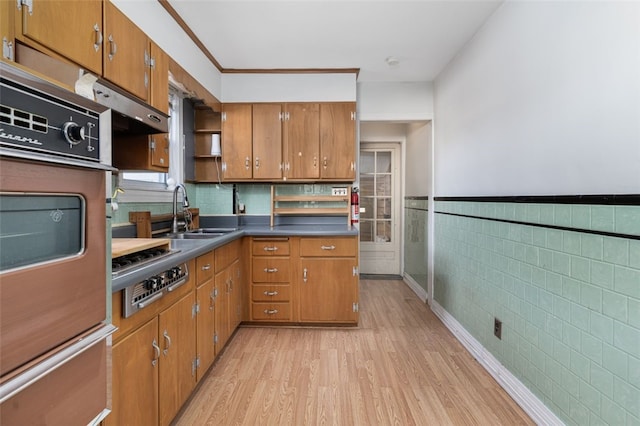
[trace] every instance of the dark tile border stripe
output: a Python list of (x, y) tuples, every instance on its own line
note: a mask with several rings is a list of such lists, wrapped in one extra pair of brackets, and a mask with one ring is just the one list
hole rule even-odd
[(607, 195), (567, 195), (513, 196), (470, 196), (434, 197), (434, 201), (451, 201), (474, 202), (524, 203), (553, 204), (581, 204), (604, 205), (633, 205), (640, 206), (640, 194), (609, 194)]
[(640, 240), (640, 235), (636, 235), (617, 233), (611, 232), (568, 227), (545, 224), (541, 223), (527, 222), (504, 219), (493, 218), (481, 216), (470, 215), (435, 211), (435, 214), (439, 214), (453, 216), (477, 219), (491, 221), (537, 227), (547, 228), (551, 229), (575, 232), (621, 238)]

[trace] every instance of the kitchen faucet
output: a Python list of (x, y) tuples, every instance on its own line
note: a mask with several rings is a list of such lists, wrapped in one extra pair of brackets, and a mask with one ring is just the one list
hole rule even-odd
[(178, 233), (177, 208), (177, 198), (178, 190), (182, 187), (183, 195), (183, 204), (182, 202), (183, 213), (185, 208), (189, 207), (189, 203), (185, 186), (182, 184), (177, 184), (173, 192), (173, 214), (172, 233)]

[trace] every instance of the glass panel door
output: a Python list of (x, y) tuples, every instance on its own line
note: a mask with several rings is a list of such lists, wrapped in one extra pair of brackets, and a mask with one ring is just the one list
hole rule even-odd
[(360, 163), (360, 241), (365, 242), (376, 242), (380, 243), (391, 242), (393, 237), (392, 228), (393, 213), (392, 206), (393, 187), (392, 182), (392, 161), (391, 151), (377, 151), (361, 152)]

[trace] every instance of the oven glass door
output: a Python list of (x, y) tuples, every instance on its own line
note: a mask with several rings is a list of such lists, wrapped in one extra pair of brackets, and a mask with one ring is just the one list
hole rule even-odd
[(80, 195), (66, 194), (57, 195), (32, 193), (12, 194), (2, 193), (0, 199), (0, 271), (5, 271), (21, 267), (33, 266), (44, 262), (60, 260), (80, 255), (84, 250), (84, 229), (86, 205), (84, 198)]
[(102, 171), (41, 162), (0, 158), (0, 294), (0, 377), (15, 371), (27, 364), (106, 320), (107, 273), (106, 258), (106, 173)]

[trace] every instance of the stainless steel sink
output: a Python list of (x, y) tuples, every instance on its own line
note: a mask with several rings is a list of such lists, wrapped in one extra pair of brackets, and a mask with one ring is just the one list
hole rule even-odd
[(194, 235), (198, 235), (202, 234), (207, 235), (224, 235), (237, 230), (237, 228), (197, 228), (199, 229), (190, 230), (185, 233), (187, 234)]
[(196, 229), (183, 232), (171, 233), (164, 235), (165, 238), (178, 239), (207, 239), (219, 237), (235, 231), (238, 229), (236, 228), (200, 228)]

